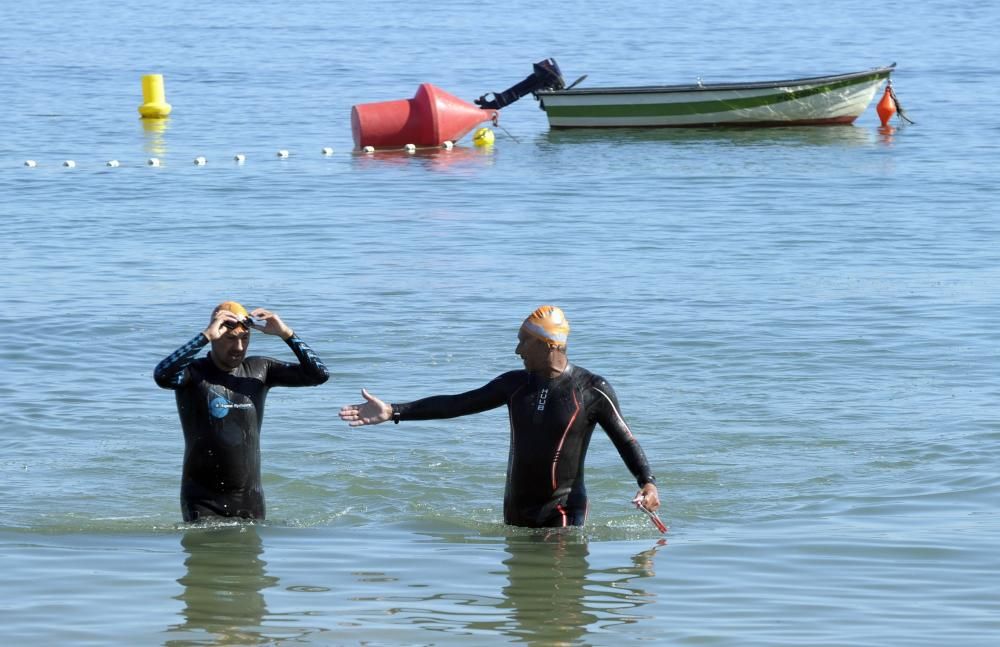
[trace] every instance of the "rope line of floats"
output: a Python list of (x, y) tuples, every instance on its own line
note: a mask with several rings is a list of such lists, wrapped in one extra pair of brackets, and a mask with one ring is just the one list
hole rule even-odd
[[(430, 149), (426, 147), (417, 148), (414, 144), (409, 144), (400, 149), (381, 149), (381, 152), (403, 152), (414, 155), (417, 151), (438, 150), (451, 151), (455, 146), (454, 142), (447, 141), (437, 149)], [(158, 167), (164, 166), (164, 160), (156, 156), (147, 158), (143, 166)], [(274, 157), (280, 160), (286, 160), (292, 157), (292, 152), (284, 148), (276, 152)], [(110, 168), (129, 166), (116, 158), (105, 161), (104, 166)], [(237, 165), (243, 165), (247, 160), (247, 155), (243, 153), (236, 153), (231, 160)], [(197, 156), (191, 161), (194, 166), (208, 166), (208, 158), (204, 156)], [(373, 155), (377, 152), (374, 147), (368, 146), (360, 151), (351, 151), (351, 154)], [(62, 161), (59, 165), (65, 168), (78, 168), (76, 160), (68, 159)], [(321, 157), (332, 157), (335, 152), (333, 148), (325, 147), (320, 150)], [(34, 168), (41, 166), (37, 160), (28, 159), (23, 162), (23, 167)]]
[[(149, 74), (142, 77), (143, 103), (137, 108), (142, 119), (152, 122), (165, 122), (173, 107), (166, 102), (163, 76), (159, 74)], [(492, 130), (486, 127), (480, 127), (474, 133), (472, 139), (473, 144), (478, 147), (489, 147), (495, 142), (495, 136)], [(355, 106), (355, 111), (361, 108), (371, 111), (378, 117), (383, 117), (396, 107), (392, 104), (406, 103), (397, 101)], [(405, 152), (411, 154), (417, 153), (418, 148), (416, 144), (409, 143), (388, 147), (381, 147), (380, 151)], [(435, 149), (452, 150), (456, 144), (454, 140), (445, 140), (438, 146), (421, 146), (420, 150), (431, 150)], [(372, 155), (376, 153), (376, 147), (366, 144), (351, 152)], [(150, 167), (164, 166), (160, 157), (149, 157), (144, 164)], [(427, 83), (421, 90), (445, 95), (446, 99), (455, 99)], [(291, 152), (286, 149), (279, 149), (275, 155), (280, 161), (291, 158)], [(192, 160), (194, 166), (205, 166), (209, 163), (206, 157), (199, 155)], [(236, 153), (232, 159), (238, 165), (244, 164), (248, 157), (243, 153)], [(123, 166), (122, 162), (116, 159), (105, 161), (105, 167), (116, 168)], [(63, 168), (77, 168), (76, 160), (67, 159), (61, 162)], [(23, 167), (35, 168), (40, 165), (35, 159), (28, 159), (23, 162)], [(320, 152), (323, 157), (330, 157), (335, 153), (332, 147), (323, 147)], [(498, 126), (495, 111), (491, 111), (493, 125)], [(483, 119), (476, 116), (470, 119)], [(465, 130), (459, 136), (469, 132)]]

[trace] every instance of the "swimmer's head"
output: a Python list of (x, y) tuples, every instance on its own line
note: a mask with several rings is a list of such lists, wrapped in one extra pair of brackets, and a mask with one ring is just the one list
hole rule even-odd
[(249, 330), (251, 327), (250, 317), (248, 312), (242, 304), (234, 301), (225, 301), (216, 306), (213, 311), (211, 319), (214, 320), (220, 311), (228, 311), (234, 314), (240, 320), (239, 324), (233, 323), (229, 323), (223, 324), (228, 328), (232, 329), (239, 325)]
[(550, 348), (565, 349), (567, 344), (570, 326), (562, 310), (558, 307), (551, 305), (543, 305), (538, 308), (525, 319), (522, 325), (522, 330), (528, 334), (546, 343)]
[(216, 366), (224, 371), (231, 371), (240, 366), (245, 358), (250, 338), (251, 320), (247, 311), (239, 302), (225, 301), (214, 308), (212, 315), (213, 322), (221, 311), (228, 311), (237, 317), (239, 321), (225, 320), (222, 324), (227, 330), (224, 334), (213, 340), (210, 356)]

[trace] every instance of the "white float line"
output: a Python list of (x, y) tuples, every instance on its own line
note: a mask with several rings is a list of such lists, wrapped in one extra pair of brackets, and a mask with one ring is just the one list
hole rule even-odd
[[(411, 154), (416, 153), (419, 149), (413, 144), (407, 144), (402, 148), (385, 148), (377, 149), (372, 146), (366, 146), (359, 150), (349, 150), (348, 155), (366, 154), (370, 155), (379, 152), (398, 152), (402, 151)], [(281, 149), (276, 152), (275, 157), (280, 160), (289, 160), (292, 156), (292, 152), (287, 149)], [(144, 164), (151, 167), (163, 167), (163, 161), (157, 157), (149, 157)], [(244, 164), (247, 160), (247, 155), (243, 153), (236, 153), (231, 159), (238, 164)], [(198, 156), (193, 159), (193, 164), (197, 166), (207, 166), (208, 158), (204, 156)], [(111, 168), (119, 168), (124, 164), (117, 159), (112, 159), (105, 162), (105, 166)], [(324, 157), (333, 157), (335, 150), (331, 147), (323, 147), (319, 153)], [(60, 165), (65, 168), (76, 168), (78, 163), (74, 160), (64, 160)], [(29, 168), (35, 168), (39, 166), (38, 162), (33, 159), (28, 159), (23, 162), (23, 166)], [(455, 146), (454, 141), (445, 141), (439, 148), (445, 150), (453, 150)], [(430, 150), (432, 147), (427, 147), (422, 150)]]

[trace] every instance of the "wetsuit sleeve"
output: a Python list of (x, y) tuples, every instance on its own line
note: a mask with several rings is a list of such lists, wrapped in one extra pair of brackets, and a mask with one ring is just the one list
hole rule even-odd
[(406, 403), (392, 403), (394, 418), (401, 420), (426, 420), (452, 418), (477, 413), (496, 408), (506, 403), (508, 391), (505, 378), (508, 374), (503, 374), (482, 387), (456, 395), (437, 395)]
[(308, 345), (293, 334), (286, 342), (300, 362), (296, 364), (275, 361), (269, 364), (266, 381), (269, 386), (315, 386), (325, 383), (329, 377), (329, 372), (323, 363)]
[(208, 344), (208, 340), (203, 333), (200, 333), (160, 362), (154, 370), (154, 381), (162, 388), (175, 390), (184, 386), (188, 379), (189, 373), (186, 369), (195, 358), (203, 347)]
[(598, 422), (612, 441), (626, 465), (641, 487), (648, 483), (655, 483), (655, 479), (652, 474), (644, 452), (635, 438), (620, 412), (620, 408), (616, 394), (611, 386), (601, 378), (592, 388), (596, 391), (597, 404), (596, 409)]

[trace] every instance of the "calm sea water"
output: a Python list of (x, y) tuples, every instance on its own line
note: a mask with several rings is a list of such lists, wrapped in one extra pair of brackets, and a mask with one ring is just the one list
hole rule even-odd
[[(0, 408), (6, 420), (0, 459), (0, 639), (10, 645), (374, 644), (992, 645), (1000, 633), (1000, 436), (997, 315), (1000, 298), (1000, 226), (997, 219), (997, 8), (991, 3), (729, 3), (671, 4), (402, 2), (340, 3), (58, 3), (45, 0), (0, 8), (0, 304)], [(511, 86), (547, 55), (588, 86), (777, 78), (854, 71), (898, 61), (893, 84), (915, 125), (881, 132), (872, 106), (853, 127), (751, 131), (551, 132), (531, 97), (503, 110), (494, 148), (368, 156), (352, 154), (349, 115), (355, 103), (407, 98), (425, 81), (467, 99)], [(520, 319), (545, 301), (564, 306), (572, 322), (571, 359), (609, 379), (661, 482), (666, 539), (627, 505), (635, 487), (609, 442), (597, 433), (587, 462), (592, 511), (586, 529), (551, 533), (508, 528), (500, 522), (508, 420), (503, 409), (467, 418), (350, 430), (335, 415), (365, 387), (392, 401), (466, 390), (520, 364), (513, 353)], [(213, 304), (228, 298), (276, 309), (329, 365), (333, 379), (322, 388), (272, 391), (262, 437), (268, 523), (191, 529), (180, 522), (178, 494), (182, 444), (173, 397), (152, 383), (152, 366), (203, 328)], [(162, 72), (174, 113), (163, 129), (137, 120), (142, 74)], [(290, 357), (275, 338), (256, 336), (252, 352)]]

